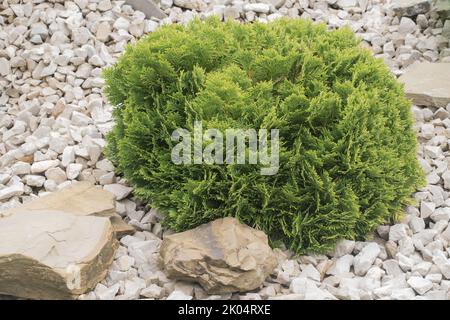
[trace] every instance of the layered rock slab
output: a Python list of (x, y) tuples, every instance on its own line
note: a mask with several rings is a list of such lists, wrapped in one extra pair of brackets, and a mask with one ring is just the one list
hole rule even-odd
[(420, 63), (416, 63), (409, 67), (398, 80), (404, 84), (404, 89), (407, 97), (413, 100), (414, 105), (433, 107), (446, 107), (450, 102), (450, 63), (438, 63), (422, 62)]
[(115, 206), (114, 195), (111, 193), (96, 187), (91, 183), (87, 181), (80, 182), (76, 182), (60, 191), (54, 192), (23, 204), (23, 205), (10, 209), (0, 214), (0, 217), (10, 215), (19, 212), (30, 211), (51, 210), (62, 211), (73, 214), (86, 216), (90, 215), (105, 216), (109, 216), (115, 214)]
[(71, 299), (91, 289), (106, 276), (107, 270), (113, 259), (115, 250), (118, 245), (114, 235), (114, 231), (108, 218), (91, 216), (81, 216), (59, 211), (46, 210), (39, 212), (18, 212), (12, 215), (0, 219), (0, 294), (32, 299)]
[(44, 210), (50, 210), (59, 211), (81, 216), (100, 216), (109, 217), (114, 229), (119, 237), (128, 234), (134, 233), (135, 229), (131, 226), (127, 224), (116, 214), (115, 197), (112, 193), (97, 187), (90, 182), (86, 181), (74, 183), (67, 187), (59, 191), (54, 192), (0, 213), (0, 218), (21, 212), (30, 212), (39, 213)]
[(197, 282), (209, 293), (218, 294), (249, 291), (258, 288), (271, 273), (277, 265), (277, 258), (268, 244), (267, 236), (262, 232), (240, 223), (235, 218), (222, 218), (202, 225), (197, 228), (165, 237), (162, 243), (160, 253), (163, 266), (168, 277)]
[(419, 14), (424, 14), (431, 10), (432, 0), (393, 0), (392, 4), (393, 6), (392, 8), (397, 16), (407, 16), (409, 17), (416, 16)]

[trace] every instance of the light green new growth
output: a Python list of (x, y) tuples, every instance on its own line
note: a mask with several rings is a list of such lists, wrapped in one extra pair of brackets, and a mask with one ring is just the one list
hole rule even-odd
[[(374, 59), (368, 51), (363, 49), (351, 31), (346, 29), (329, 32), (325, 26), (302, 20), (280, 20), (266, 24), (242, 24), (209, 19), (205, 22), (195, 21), (186, 26), (176, 25), (164, 26), (128, 48), (117, 64), (105, 70), (107, 96), (114, 107), (115, 127), (108, 137), (108, 156), (135, 188), (135, 195), (166, 213), (165, 224), (176, 231), (186, 230), (220, 217), (233, 216), (247, 224), (265, 231), (274, 245), (281, 242), (297, 253), (328, 251), (341, 239), (363, 239), (380, 224), (392, 221), (399, 216), (411, 195), (425, 180), (416, 158), (416, 145), (410, 102), (405, 99), (402, 87), (381, 60)], [(172, 131), (178, 128), (192, 130), (195, 120), (202, 120), (203, 128), (280, 129), (280, 168), (275, 176), (260, 175), (261, 165), (174, 165), (171, 160), (171, 150), (177, 142), (171, 140)]]

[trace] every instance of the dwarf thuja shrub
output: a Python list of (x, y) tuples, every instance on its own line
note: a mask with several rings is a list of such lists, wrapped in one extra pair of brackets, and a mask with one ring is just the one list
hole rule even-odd
[[(423, 183), (423, 176), (415, 157), (416, 143), (409, 102), (405, 98), (401, 87), (382, 62), (360, 47), (359, 42), (349, 30), (327, 31), (325, 26), (299, 20), (281, 20), (266, 24), (241, 24), (210, 19), (205, 22), (195, 21), (187, 26), (175, 25), (163, 27), (131, 46), (113, 67), (105, 69), (106, 94), (115, 108), (114, 115), (116, 123), (108, 138), (108, 156), (135, 188), (135, 194), (167, 214), (165, 223), (176, 231), (185, 230), (220, 217), (232, 216), (249, 225), (264, 230), (273, 243), (282, 242), (297, 253), (331, 250), (338, 239), (362, 239), (379, 224), (395, 220), (415, 189)], [(171, 160), (171, 150), (178, 142), (171, 140), (171, 133), (178, 128), (192, 129), (196, 120), (202, 121), (203, 129), (252, 128), (279, 128), (280, 146), (280, 163), (277, 175), (260, 175), (261, 165), (207, 164), (175, 165)]]

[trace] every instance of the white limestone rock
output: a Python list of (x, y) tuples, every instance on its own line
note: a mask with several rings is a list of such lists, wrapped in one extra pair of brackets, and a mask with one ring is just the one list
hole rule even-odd
[(380, 252), (380, 249), (377, 243), (369, 243), (363, 248), (359, 254), (355, 256), (354, 260), (354, 264), (355, 274), (361, 276), (365, 275), (367, 271), (368, 271), (375, 261), (375, 260)]
[(410, 277), (408, 281), (407, 282), (419, 295), (423, 295), (424, 294), (428, 291), (433, 288), (433, 283), (429, 280), (419, 277), (413, 276), (415, 277)]
[(104, 186), (104, 189), (110, 192), (115, 195), (116, 199), (117, 200), (121, 200), (125, 198), (132, 192), (133, 188), (129, 187), (119, 184), (110, 184)]
[(42, 173), (52, 168), (56, 168), (60, 163), (60, 161), (58, 160), (47, 160), (43, 161), (35, 162), (31, 165), (31, 173)]

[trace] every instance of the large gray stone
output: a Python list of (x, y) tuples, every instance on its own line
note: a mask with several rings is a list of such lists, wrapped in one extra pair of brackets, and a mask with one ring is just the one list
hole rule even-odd
[(112, 226), (108, 218), (89, 216), (79, 216), (63, 212), (47, 210), (39, 213), (22, 212), (0, 219), (0, 294), (32, 299), (71, 299), (91, 289), (106, 276), (107, 269), (112, 262), (117, 244)]
[(442, 18), (449, 18), (450, 16), (450, 1), (448, 0), (437, 0), (435, 5), (436, 11)]
[(417, 62), (408, 68), (405, 72), (398, 80), (403, 83), (406, 95), (408, 98), (412, 99), (415, 105), (442, 107), (446, 107), (450, 102), (450, 63), (443, 63)]
[(167, 17), (167, 16), (153, 1), (149, 0), (126, 0), (125, 2), (130, 5), (136, 10), (138, 10), (144, 13), (149, 20), (152, 16), (159, 19), (163, 19)]
[(277, 259), (269, 245), (267, 237), (263, 232), (256, 230), (240, 223), (235, 218), (222, 218), (185, 232), (174, 234), (165, 237), (162, 243), (160, 253), (167, 276), (171, 278), (198, 282), (209, 294), (220, 294), (232, 292), (244, 292), (258, 288), (270, 274), (277, 265)]
[(416, 16), (419, 14), (425, 14), (430, 10), (431, 6), (431, 0), (393, 0), (392, 4), (393, 6), (392, 8), (397, 16), (407, 16), (409, 17)]

